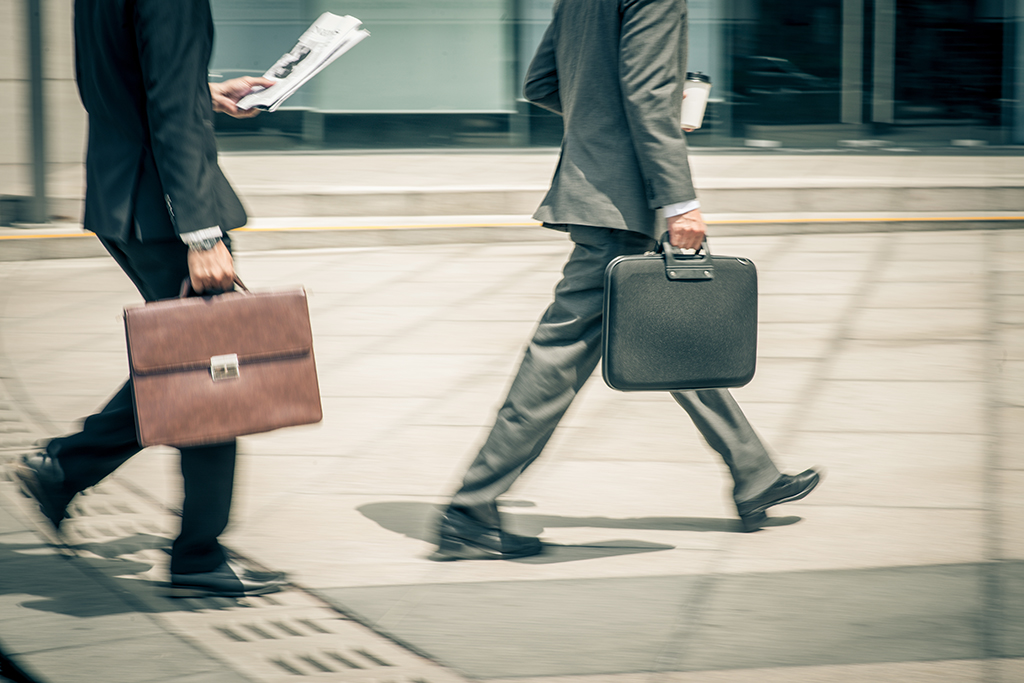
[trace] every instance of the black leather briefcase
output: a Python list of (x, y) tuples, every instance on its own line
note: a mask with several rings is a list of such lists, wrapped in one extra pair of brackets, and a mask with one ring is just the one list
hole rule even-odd
[(611, 388), (623, 391), (666, 391), (743, 386), (751, 380), (755, 371), (757, 324), (757, 278), (755, 265), (749, 259), (711, 255), (706, 242), (696, 255), (686, 255), (663, 241), (661, 251), (617, 258), (607, 266), (605, 278), (603, 329), (603, 378)]

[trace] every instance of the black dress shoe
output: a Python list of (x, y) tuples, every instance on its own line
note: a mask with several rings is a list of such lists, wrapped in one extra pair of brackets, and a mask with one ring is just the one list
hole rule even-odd
[(44, 517), (58, 530), (62, 521), (68, 517), (66, 509), (75, 494), (65, 494), (63, 470), (57, 460), (44, 453), (38, 453), (23, 456), (14, 467), (13, 472), (23, 493), (35, 501)]
[(429, 558), (436, 561), (446, 561), (462, 559), (510, 559), (530, 556), (542, 553), (543, 547), (539, 539), (508, 533), (496, 527), (486, 526), (464, 512), (454, 508), (448, 508), (442, 517), (439, 527), (438, 550)]
[(797, 475), (781, 475), (774, 484), (758, 497), (752, 500), (737, 504), (737, 509), (745, 531), (749, 532), (758, 530), (768, 518), (766, 512), (768, 508), (779, 504), (798, 500), (803, 498), (807, 495), (816, 487), (820, 480), (820, 474), (811, 468)]
[(227, 561), (211, 572), (180, 574), (172, 574), (167, 596), (177, 598), (194, 597), (241, 597), (266, 594), (280, 591), (286, 582), (284, 573), (262, 571), (246, 568), (233, 561)]

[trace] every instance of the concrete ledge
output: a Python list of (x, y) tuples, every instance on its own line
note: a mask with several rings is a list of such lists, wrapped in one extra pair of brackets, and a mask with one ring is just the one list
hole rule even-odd
[[(565, 240), (563, 233), (545, 228), (524, 217), (481, 216), (479, 223), (468, 217), (446, 217), (448, 222), (428, 222), (416, 217), (340, 218), (253, 219), (250, 225), (232, 232), (233, 245), (236, 252), (331, 248), (360, 248), (430, 244)], [(1024, 227), (1024, 215), (972, 215), (968, 213), (951, 216), (875, 215), (830, 213), (810, 215), (803, 214), (755, 215), (732, 214), (706, 217), (714, 235), (725, 236), (971, 230), (998, 230)], [(0, 262), (97, 257), (107, 253), (96, 238), (75, 225), (64, 225), (0, 230)]]
[(910, 185), (904, 186), (810, 187), (806, 186), (780, 187), (714, 188), (699, 189), (702, 210), (706, 213), (721, 213), (725, 212), (748, 213), (785, 212), (794, 213), (826, 211), (835, 212), (924, 212), (949, 211), (1024, 211), (1024, 187), (1015, 185), (986, 187), (944, 186), (923, 187)]
[[(742, 187), (713, 186), (697, 188), (704, 213), (801, 213), (822, 211), (847, 212), (1024, 211), (1024, 185), (1005, 184), (992, 186), (915, 184), (912, 179), (900, 186), (884, 183), (857, 183), (840, 184), (833, 182), (800, 185), (752, 184)], [(350, 187), (318, 188), (296, 193), (266, 193), (264, 189), (241, 185), (237, 188), (250, 216), (275, 218), (296, 216), (311, 217), (344, 216), (348, 217), (531, 214), (545, 197), (546, 188), (529, 187), (515, 188), (354, 188)], [(82, 215), (83, 201), (75, 198), (51, 198), (50, 214), (65, 220)]]

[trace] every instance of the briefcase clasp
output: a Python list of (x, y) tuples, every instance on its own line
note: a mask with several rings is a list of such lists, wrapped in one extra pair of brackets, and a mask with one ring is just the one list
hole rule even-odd
[(239, 376), (239, 363), (237, 354), (228, 354), (224, 355), (214, 356), (210, 359), (213, 382), (231, 379), (237, 379)]

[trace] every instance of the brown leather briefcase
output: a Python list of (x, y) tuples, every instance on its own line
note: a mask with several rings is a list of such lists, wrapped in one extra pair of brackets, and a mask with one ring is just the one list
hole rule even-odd
[(239, 436), (321, 421), (322, 415), (306, 296), (303, 289), (275, 292), (250, 292), (244, 289), (209, 297), (186, 297), (126, 307), (125, 318), (131, 376), (133, 381), (138, 439), (141, 445), (193, 446), (225, 442)]

